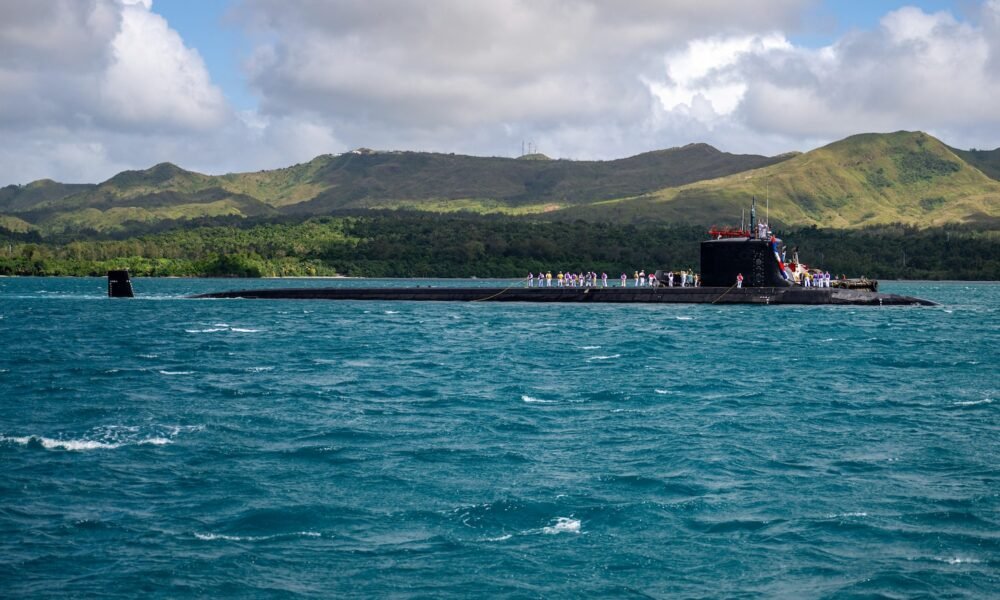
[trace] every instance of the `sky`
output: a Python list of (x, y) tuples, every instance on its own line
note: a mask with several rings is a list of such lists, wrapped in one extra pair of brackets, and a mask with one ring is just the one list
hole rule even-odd
[(805, 0), (295, 0), (0, 0), (0, 186), (46, 178), (67, 182), (100, 182), (125, 169), (142, 169), (167, 160), (190, 170), (213, 174), (277, 168), (360, 147), (515, 157), (527, 143), (552, 158), (611, 159), (703, 141), (731, 153), (775, 154), (809, 150), (856, 133), (923, 130), (958, 148), (996, 148), (1000, 143), (1000, 0), (843, 1)]

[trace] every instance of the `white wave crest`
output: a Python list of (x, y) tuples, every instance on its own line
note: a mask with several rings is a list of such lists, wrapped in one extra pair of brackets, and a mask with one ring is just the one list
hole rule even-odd
[(658, 394), (664, 395), (672, 393), (668, 390), (660, 389), (656, 389), (653, 391), (657, 394)]
[(228, 541), (254, 542), (296, 537), (321, 537), (322, 533), (310, 531), (295, 532), (260, 536), (238, 536), (222, 534), (206, 533), (195, 532), (194, 536), (200, 540), (209, 541), (219, 540)]
[(563, 533), (580, 533), (581, 525), (581, 521), (576, 519), (565, 517), (558, 517), (552, 525), (542, 528), (542, 533), (551, 535)]
[(173, 443), (170, 439), (162, 437), (156, 437), (134, 441), (129, 443), (123, 442), (113, 442), (85, 439), (57, 439), (40, 436), (32, 436), (12, 437), (0, 436), (0, 442), (11, 442), (26, 446), (34, 441), (46, 449), (51, 450), (58, 449), (77, 452), (95, 450), (107, 450), (119, 448), (126, 445), (165, 445)]
[(185, 329), (185, 332), (190, 333), (212, 333), (221, 331), (225, 331), (228, 329), (218, 328), (207, 328), (205, 329)]
[(688, 316), (676, 316), (675, 319), (678, 320), (682, 320), (686, 321), (688, 320), (692, 320), (695, 318)]
[(953, 403), (956, 406), (971, 406), (983, 404), (989, 404), (993, 402), (992, 398), (985, 398), (981, 400), (969, 401), (961, 401)]
[(260, 366), (258, 367), (250, 367), (246, 369), (248, 372), (255, 373), (271, 371), (275, 368), (271, 366)]
[(584, 346), (580, 347), (580, 349), (585, 350), (592, 350), (599, 349), (602, 347), (598, 345), (592, 345), (590, 346)]
[(160, 370), (159, 373), (164, 375), (168, 375), (172, 376), (177, 375), (189, 375), (193, 374), (193, 371), (174, 371)]
[(613, 355), (599, 355), (590, 357), (587, 359), (588, 361), (605, 360), (610, 360), (620, 358), (622, 354), (615, 354)]
[(246, 328), (242, 328), (232, 327), (229, 331), (244, 333), (253, 333), (261, 331), (258, 329)]
[(549, 404), (554, 403), (554, 401), (548, 400), (539, 399), (528, 395), (522, 395), (521, 400), (526, 403), (534, 403)]

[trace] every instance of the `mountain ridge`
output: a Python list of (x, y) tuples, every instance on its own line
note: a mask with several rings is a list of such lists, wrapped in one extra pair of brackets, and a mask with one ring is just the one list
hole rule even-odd
[(434, 213), (466, 211), (524, 216), (549, 220), (582, 219), (591, 221), (711, 223), (733, 221), (752, 196), (762, 198), (775, 224), (853, 228), (893, 222), (930, 226), (957, 222), (995, 228), (1000, 217), (1000, 150), (956, 150), (924, 132), (902, 132), (857, 134), (805, 153), (792, 152), (772, 157), (726, 153), (702, 142), (606, 161), (578, 161), (537, 157), (503, 158), (423, 152), (358, 150), (338, 155), (320, 155), (307, 162), (272, 170), (206, 176), (165, 161), (143, 170), (126, 170), (98, 184), (64, 184), (47, 179), (0, 189), (0, 224), (51, 232), (128, 230), (129, 224), (217, 217), (317, 216), (352, 211), (403, 209)]

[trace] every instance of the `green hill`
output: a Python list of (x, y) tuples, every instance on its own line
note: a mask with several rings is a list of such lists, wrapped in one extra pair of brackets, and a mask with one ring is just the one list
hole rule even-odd
[(926, 226), (963, 223), (995, 227), (1000, 219), (1000, 182), (989, 178), (935, 138), (919, 132), (899, 132), (891, 134), (870, 134), (856, 135), (776, 164), (724, 177), (661, 190), (653, 194), (601, 203), (567, 211), (567, 216), (622, 221), (646, 219), (695, 223), (737, 222), (750, 197), (757, 196), (762, 210), (766, 204), (773, 224), (791, 226), (813, 225), (837, 228), (851, 228), (896, 222)]
[(411, 152), (357, 152), (340, 155), (316, 171), (315, 179), (329, 187), (313, 200), (286, 207), (286, 213), (316, 215), (348, 208), (406, 208), (444, 211), (460, 209), (487, 212), (527, 213), (553, 211), (567, 206), (645, 193), (706, 178), (726, 175), (779, 162), (785, 158), (728, 154), (704, 144), (693, 144), (683, 147), (646, 153), (624, 159), (609, 161), (532, 160)]
[(967, 224), (995, 229), (1000, 218), (1000, 151), (956, 150), (921, 132), (856, 135), (806, 153), (771, 157), (727, 154), (705, 144), (695, 144), (609, 161), (552, 160), (540, 155), (516, 159), (416, 152), (378, 152), (362, 149), (338, 155), (326, 155), (282, 169), (208, 176), (164, 162), (146, 170), (125, 171), (100, 184), (63, 184), (48, 180), (0, 189), (0, 227), (13, 231), (37, 230), (40, 234), (147, 230), (158, 223), (228, 217), (303, 217), (393, 209), (440, 213), (460, 211), (531, 216), (535, 219), (630, 223), (734, 224), (755, 195), (774, 225), (852, 228), (896, 222), (926, 227), (945, 224)]
[(50, 179), (42, 179), (23, 186), (9, 185), (0, 189), (0, 213), (14, 213), (30, 209), (41, 203), (58, 200), (69, 196), (97, 188), (92, 184), (65, 184), (56, 182)]
[(245, 216), (276, 214), (280, 211), (294, 215), (319, 215), (341, 210), (408, 208), (433, 212), (456, 211), (526, 213), (550, 211), (580, 203), (651, 192), (658, 189), (772, 164), (785, 158), (727, 154), (701, 143), (613, 161), (542, 160), (539, 155), (529, 160), (430, 153), (355, 151), (336, 156), (323, 155), (309, 162), (275, 170), (210, 176), (185, 170), (166, 162), (145, 170), (125, 171), (98, 185), (70, 186), (48, 181), (5, 188), (7, 196), (0, 196), (0, 213), (26, 221), (49, 233), (79, 230), (113, 231), (127, 228), (130, 224), (228, 215)]

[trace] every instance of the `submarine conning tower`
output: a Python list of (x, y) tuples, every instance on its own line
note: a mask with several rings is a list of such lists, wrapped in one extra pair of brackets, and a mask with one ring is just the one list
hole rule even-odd
[(133, 298), (134, 294), (128, 270), (109, 270), (107, 274), (108, 284), (108, 296), (112, 298)]
[(734, 237), (701, 241), (701, 278), (703, 286), (724, 287), (734, 286), (738, 274), (743, 274), (743, 287), (788, 287), (793, 285), (782, 276), (781, 268), (768, 240), (743, 237)]

